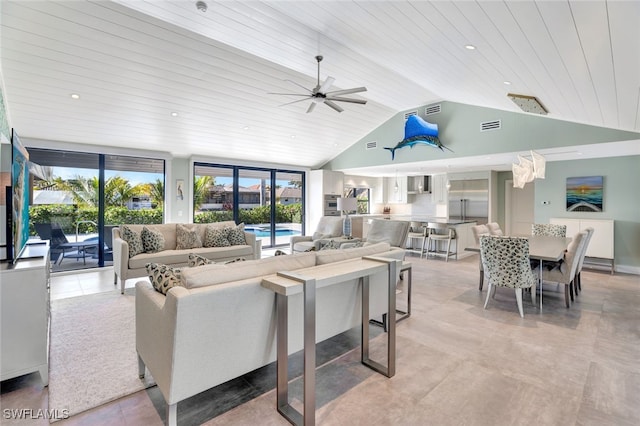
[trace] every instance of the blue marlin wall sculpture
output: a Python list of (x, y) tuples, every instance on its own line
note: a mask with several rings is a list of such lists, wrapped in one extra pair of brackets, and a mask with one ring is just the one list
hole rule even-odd
[(391, 152), (393, 162), (395, 155), (395, 150), (401, 148), (408, 146), (412, 148), (415, 145), (420, 144), (438, 148), (442, 150), (446, 149), (452, 152), (452, 150), (444, 146), (440, 141), (438, 137), (438, 125), (429, 123), (416, 115), (412, 115), (407, 118), (405, 125), (405, 138), (394, 147), (383, 147)]

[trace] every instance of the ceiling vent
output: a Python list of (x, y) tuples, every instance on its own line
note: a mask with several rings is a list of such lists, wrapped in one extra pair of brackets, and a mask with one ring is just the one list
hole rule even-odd
[(377, 141), (366, 142), (366, 150), (376, 149), (377, 147)]
[(435, 105), (431, 105), (426, 107), (425, 110), (425, 115), (429, 115), (436, 114), (441, 112), (441, 105), (439, 104)]
[(416, 109), (415, 111), (411, 111), (404, 114), (404, 119), (406, 120), (411, 116), (416, 116), (418, 115), (418, 111)]
[(480, 130), (481, 132), (493, 130), (497, 130), (501, 129), (501, 120), (492, 120), (494, 121), (481, 122), (480, 126)]

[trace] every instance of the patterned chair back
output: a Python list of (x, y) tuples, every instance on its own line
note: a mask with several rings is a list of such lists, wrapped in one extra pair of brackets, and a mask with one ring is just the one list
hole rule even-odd
[(548, 224), (532, 224), (532, 235), (552, 236), (559, 237), (566, 237), (566, 225)]
[(526, 238), (518, 237), (506, 237), (500, 236), (480, 235), (481, 258), (485, 272), (492, 285), (513, 288), (527, 288), (535, 286), (535, 278), (531, 270), (529, 256), (529, 242)]

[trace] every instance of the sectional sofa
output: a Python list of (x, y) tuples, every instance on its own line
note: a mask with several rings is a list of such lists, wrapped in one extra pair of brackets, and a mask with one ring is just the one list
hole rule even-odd
[[(280, 271), (293, 271), (317, 265), (348, 260), (365, 256), (382, 256), (402, 260), (405, 253), (403, 249), (392, 249), (388, 243), (380, 243), (358, 248), (301, 253), (226, 264), (216, 264), (181, 269), (183, 286), (170, 288), (166, 296), (155, 290), (148, 281), (136, 282), (136, 347), (139, 359), (140, 375), (144, 376), (146, 367), (155, 380), (168, 406), (167, 424), (176, 425), (177, 403), (196, 394), (273, 362), (276, 358), (276, 314), (275, 293), (261, 286), (262, 278)], [(325, 340), (360, 324), (361, 302), (359, 281), (355, 279), (318, 289), (316, 295), (317, 341)], [(302, 294), (289, 297), (288, 304), (289, 320), (288, 347), (291, 354), (303, 348), (303, 317)], [(378, 318), (387, 310), (386, 274), (382, 273), (370, 278), (370, 318)]]
[[(119, 278), (121, 285), (121, 293), (124, 293), (126, 279), (142, 277), (148, 275), (144, 265), (152, 262), (175, 266), (187, 266), (189, 253), (194, 253), (217, 262), (233, 260), (238, 258), (251, 259), (259, 259), (261, 255), (261, 241), (256, 239), (256, 235), (250, 232), (242, 231), (244, 238), (240, 244), (228, 245), (222, 245), (218, 242), (211, 246), (203, 246), (207, 239), (207, 231), (223, 229), (237, 229), (238, 227), (233, 220), (206, 224), (171, 224), (123, 225), (112, 229), (113, 244), (114, 284), (117, 285)], [(141, 234), (144, 228), (162, 235), (163, 244), (152, 251), (132, 252), (132, 248), (123, 235), (124, 226), (128, 228), (131, 232)], [(180, 246), (179, 235), (183, 229), (196, 233), (200, 243)]]

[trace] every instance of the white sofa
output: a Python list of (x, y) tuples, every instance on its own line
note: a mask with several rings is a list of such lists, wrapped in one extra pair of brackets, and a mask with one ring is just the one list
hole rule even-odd
[[(261, 241), (256, 239), (256, 234), (244, 231), (246, 244), (223, 247), (205, 247), (176, 250), (177, 223), (165, 224), (126, 225), (138, 234), (144, 227), (161, 232), (164, 238), (164, 250), (154, 253), (140, 253), (130, 257), (128, 243), (122, 238), (120, 228), (112, 228), (114, 275), (114, 284), (117, 285), (119, 278), (121, 283), (121, 293), (124, 293), (125, 283), (127, 279), (147, 276), (145, 265), (152, 262), (175, 266), (188, 266), (188, 254), (195, 253), (214, 261), (222, 262), (239, 258), (252, 259), (259, 259), (261, 255)], [(180, 224), (199, 232), (201, 241), (205, 241), (205, 232), (207, 225), (215, 228), (230, 227), (236, 227), (235, 222), (231, 221), (203, 224)]]
[[(366, 247), (294, 254), (222, 265), (218, 264), (182, 269), (182, 277), (186, 287), (172, 287), (165, 296), (154, 290), (150, 282), (142, 281), (136, 283), (136, 341), (141, 377), (145, 374), (145, 366), (154, 378), (168, 406), (167, 424), (176, 424), (177, 403), (196, 394), (273, 362), (276, 358), (276, 317), (275, 294), (261, 286), (262, 277), (281, 271), (291, 271), (307, 267), (371, 255), (404, 259), (404, 250), (390, 248), (389, 244), (382, 243)], [(318, 289), (316, 297), (317, 341), (325, 340), (360, 324), (361, 302), (357, 280), (350, 281)], [(289, 297), (289, 352), (293, 353), (303, 348), (302, 324), (303, 318), (302, 295)], [(379, 318), (387, 309), (386, 274), (382, 273), (370, 278), (371, 318)]]

